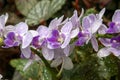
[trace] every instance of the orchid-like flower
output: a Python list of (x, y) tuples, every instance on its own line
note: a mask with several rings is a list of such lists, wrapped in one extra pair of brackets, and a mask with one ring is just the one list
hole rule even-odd
[(54, 52), (47, 47), (47, 40), (48, 34), (52, 31), (50, 29), (45, 26), (41, 26), (43, 25), (39, 26), (37, 30), (35, 31), (39, 34), (35, 36), (34, 36), (31, 44), (34, 48), (38, 49), (41, 48), (42, 49), (42, 53), (45, 58), (45, 59), (50, 60), (52, 60), (54, 56)]
[(38, 35), (37, 35), (33, 38), (32, 45), (37, 48), (40, 48), (45, 42), (46, 44), (46, 38), (49, 36), (47, 35), (51, 33), (53, 29), (58, 29), (59, 26), (63, 25), (63, 23), (67, 22), (67, 20), (65, 20), (62, 24), (63, 17), (62, 15), (62, 17), (53, 19), (50, 23), (48, 27), (42, 25), (37, 28), (39, 29), (35, 30), (38, 32)]
[(69, 43), (71, 39), (70, 35), (73, 35), (71, 34), (72, 28), (72, 23), (70, 21), (68, 22), (64, 25), (62, 27), (60, 31), (58, 30), (52, 30), (52, 33), (51, 33), (49, 38), (47, 39), (48, 41), (48, 48), (53, 49), (61, 47), (61, 48), (65, 48)]
[[(70, 46), (69, 48), (69, 44), (72, 38), (71, 39), (71, 35), (74, 35), (74, 33), (72, 33), (73, 28), (72, 30), (73, 27), (71, 21), (68, 22), (64, 25), (62, 26), (61, 30), (53, 30), (50, 36), (50, 37), (47, 38), (47, 40), (48, 46), (47, 46), (51, 51), (53, 54), (56, 54), (55, 50), (59, 48), (62, 50), (63, 50), (64, 53), (67, 57), (70, 53), (69, 52)], [(49, 50), (48, 52), (45, 52), (48, 50), (44, 50), (44, 53), (47, 53), (49, 54)], [(45, 49), (47, 49), (46, 47)]]
[(107, 33), (119, 33), (120, 31), (120, 10), (116, 10), (112, 18), (112, 22), (109, 23), (109, 29), (108, 27)]
[[(70, 37), (70, 33), (72, 28), (72, 24), (69, 22), (68, 22), (61, 28), (61, 32), (60, 32), (57, 30), (52, 30), (52, 32), (49, 28), (45, 27), (41, 27), (38, 29), (40, 38), (39, 37), (39, 42), (37, 43), (42, 44), (42, 52), (44, 57), (48, 60), (52, 60), (54, 57), (54, 53), (55, 55), (54, 50), (54, 49), (58, 48), (62, 47), (60, 48), (65, 48), (69, 43), (71, 39)], [(43, 31), (44, 31), (44, 33), (40, 32)]]
[[(40, 48), (41, 46), (43, 55), (47, 60), (52, 60), (54, 57), (54, 53), (53, 49), (60, 47), (64, 48), (69, 44), (70, 40), (70, 34), (72, 27), (72, 23), (67, 21), (68, 20), (66, 20), (62, 22), (61, 22), (63, 18), (63, 16), (58, 19), (56, 18), (50, 22), (50, 24), (48, 28), (45, 26), (39, 26), (37, 30), (38, 34), (39, 35), (33, 38), (32, 45), (37, 48)], [(58, 29), (61, 28), (60, 30)], [(61, 27), (62, 25), (62, 29)]]
[[(44, 48), (43, 48), (42, 52), (43, 50), (43, 54), (44, 52), (45, 54), (46, 52), (48, 59), (51, 54), (56, 54), (57, 53), (53, 50), (60, 48), (63, 50), (64, 54), (66, 54), (66, 50), (68, 52), (66, 49), (70, 50), (69, 49), (69, 44), (72, 38), (74, 38), (78, 35), (79, 31), (80, 23), (80, 18), (81, 18), (83, 14), (83, 9), (82, 11), (82, 15), (81, 13), (80, 17), (78, 17), (77, 11), (74, 11), (74, 13), (72, 17), (67, 20), (67, 18), (65, 21), (61, 22), (62, 19), (61, 18), (59, 19), (61, 23), (58, 24), (61, 26), (55, 27), (57, 26), (53, 27), (49, 27), (49, 28), (51, 31), (51, 33), (49, 33), (49, 37), (47, 39), (47, 46)], [(53, 56), (55, 55), (52, 55), (52, 58), (50, 59), (55, 58)]]
[(29, 46), (33, 38), (33, 36), (31, 32), (33, 31), (28, 31), (28, 27), (26, 23), (22, 22), (20, 23), (19, 23), (16, 25), (14, 27), (12, 31), (8, 33), (4, 41), (6, 49), (7, 48), (21, 45), (21, 51), (26, 58), (29, 58), (31, 53), (30, 47)]
[(58, 29), (58, 26), (63, 25), (61, 23), (63, 19), (63, 16), (58, 19), (58, 18), (53, 19), (50, 23), (48, 27), (42, 25), (37, 28), (39, 29), (36, 30), (38, 33), (39, 34), (34, 37), (33, 38), (32, 43), (31, 44), (36, 48), (42, 48), (42, 53), (45, 58), (45, 59), (50, 60), (52, 60), (54, 56), (54, 51), (53, 50), (48, 48), (47, 45), (47, 39), (49, 35), (52, 31), (54, 29)]
[(97, 54), (99, 57), (105, 57), (112, 53), (116, 56), (118, 56), (116, 57), (120, 56), (120, 36), (117, 36), (110, 39), (106, 38), (101, 38), (99, 39), (101, 42), (105, 47), (99, 50)]
[(82, 25), (81, 30), (83, 30), (79, 33), (77, 42), (76, 43), (76, 44), (81, 46), (82, 45), (86, 42), (87, 43), (88, 43), (90, 39), (92, 44), (92, 45), (95, 51), (98, 51), (98, 45), (97, 41), (95, 37), (95, 35), (99, 30), (100, 28), (104, 29), (102, 28), (106, 28), (106, 26), (102, 24), (102, 17), (105, 11), (105, 8), (101, 10), (99, 14), (93, 15), (95, 14), (91, 14), (89, 15), (84, 17), (82, 21)]

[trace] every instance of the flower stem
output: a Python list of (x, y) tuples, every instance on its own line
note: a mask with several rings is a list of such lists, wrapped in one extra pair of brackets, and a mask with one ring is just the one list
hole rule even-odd
[(96, 34), (96, 37), (99, 38), (112, 38), (114, 36), (110, 34)]
[(58, 80), (58, 78), (56, 76), (57, 71), (54, 69), (50, 67), (50, 65), (46, 59), (42, 56), (41, 52), (33, 48), (30, 49), (34, 52), (36, 53), (34, 54), (37, 54), (41, 59), (44, 63), (45, 65), (52, 75), (52, 80)]
[(50, 67), (50, 65), (46, 59), (41, 55), (40, 51), (35, 50), (37, 49), (31, 48), (32, 51), (36, 53), (34, 54), (36, 54), (41, 58), (45, 65), (45, 66)]
[(56, 77), (59, 78), (63, 70), (64, 60), (64, 58), (60, 69), (60, 70), (57, 75)]

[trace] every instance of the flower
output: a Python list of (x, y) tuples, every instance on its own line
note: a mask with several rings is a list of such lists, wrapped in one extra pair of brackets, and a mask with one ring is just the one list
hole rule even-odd
[(48, 48), (52, 49), (59, 48), (59, 47), (64, 48), (69, 44), (70, 40), (71, 40), (70, 35), (73, 35), (71, 34), (72, 28), (73, 27), (71, 22), (70, 21), (68, 22), (64, 25), (62, 27), (60, 31), (58, 30), (52, 30), (52, 34), (51, 32), (50, 37), (47, 38), (48, 44)]
[[(53, 49), (60, 47), (64, 48), (69, 44), (70, 40), (70, 33), (72, 28), (72, 24), (69, 20), (69, 22), (66, 20), (62, 22), (61, 22), (63, 17), (61, 17), (58, 19), (56, 18), (50, 22), (50, 24), (48, 28), (45, 26), (39, 26), (37, 30), (38, 34), (37, 36), (33, 38), (32, 45), (37, 48), (41, 48), (40, 47), (42, 48), (42, 53), (44, 57), (48, 60), (52, 60), (54, 57), (54, 53)], [(62, 29), (59, 29), (60, 28)]]
[[(51, 31), (47, 31), (52, 33), (50, 33), (49, 33), (46, 39), (44, 39), (48, 41), (46, 43), (43, 47), (42, 45), (42, 52), (44, 57), (48, 60), (52, 60), (54, 58), (54, 54), (56, 54), (54, 51), (54, 49), (61, 48), (63, 49), (64, 48), (68, 45), (71, 39), (70, 37), (70, 33), (72, 29), (72, 23), (71, 22), (67, 22), (64, 26), (63, 24), (63, 28), (62, 26), (60, 33), (58, 30), (52, 30), (52, 32)], [(46, 35), (45, 36), (46, 38)]]
[(33, 37), (33, 39), (31, 43), (32, 46), (37, 49), (41, 48), (42, 49), (42, 53), (45, 58), (45, 59), (50, 60), (52, 60), (54, 56), (54, 52), (47, 47), (47, 40), (48, 34), (52, 31), (50, 29), (45, 26), (42, 25), (38, 27), (36, 31), (38, 34), (37, 35)]
[(80, 33), (79, 31), (78, 37), (78, 41), (77, 39), (76, 45), (82, 46), (80, 45), (83, 45), (86, 41), (86, 45), (89, 41), (90, 39), (94, 50), (97, 51), (98, 51), (98, 45), (97, 41), (95, 37), (95, 35), (97, 32), (98, 30), (100, 33), (99, 29), (101, 29), (102, 27), (102, 29), (106, 27), (106, 26), (102, 24), (102, 17), (105, 11), (105, 8), (101, 10), (99, 14), (93, 15), (95, 14), (91, 14), (89, 15), (84, 17), (82, 21), (82, 25), (81, 29), (82, 29)]
[(43, 46), (44, 44), (45, 46), (46, 40), (47, 38), (52, 31), (52, 30), (56, 29), (57, 31), (58, 27), (59, 26), (63, 25), (63, 23), (64, 23), (68, 20), (65, 21), (62, 23), (63, 17), (62, 15), (62, 17), (53, 19), (50, 23), (48, 27), (42, 25), (38, 27), (36, 31), (38, 32), (38, 35), (37, 35), (33, 38), (32, 45), (37, 48), (39, 48)]
[(120, 13), (120, 10), (116, 10), (112, 18), (112, 22), (109, 23), (109, 29), (108, 27), (107, 33), (111, 33), (109, 34), (114, 33), (119, 33), (120, 31), (120, 15), (119, 17)]
[(110, 39), (104, 38), (102, 38), (104, 39), (100, 38), (101, 43), (106, 47), (99, 49), (101, 50), (99, 50), (97, 55), (100, 57), (105, 57), (109, 55), (111, 53), (112, 53), (116, 56), (119, 56), (120, 54), (120, 36), (117, 36)]
[(29, 48), (29, 46), (33, 38), (32, 31), (28, 31), (28, 27), (26, 23), (22, 22), (21, 22), (16, 25), (15, 26), (13, 29), (14, 30), (12, 30), (9, 32), (8, 32), (7, 36), (6, 36), (4, 41), (5, 45), (4, 47), (7, 48), (21, 45), (21, 48), (20, 46), (22, 54), (27, 58), (29, 58), (31, 54), (31, 52)]

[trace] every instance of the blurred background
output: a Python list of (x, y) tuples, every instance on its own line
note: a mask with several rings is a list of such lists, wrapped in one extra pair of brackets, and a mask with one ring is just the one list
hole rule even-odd
[[(38, 26), (42, 24), (47, 26), (52, 19), (56, 17), (59, 17), (63, 15), (64, 15), (66, 19), (66, 17), (70, 17), (73, 13), (74, 10), (77, 10), (79, 14), (81, 13), (81, 9), (84, 8), (85, 12), (86, 11), (88, 12), (86, 14), (99, 12), (102, 8), (106, 8), (106, 10), (104, 18), (104, 23), (107, 25), (109, 21), (110, 21), (113, 14), (116, 9), (120, 9), (120, 0), (0, 0), (0, 14), (3, 14), (7, 13), (9, 14), (9, 18), (6, 25), (14, 25), (20, 22), (25, 21), (28, 23), (29, 27), (29, 29), (36, 29)], [(20, 52), (18, 47), (13, 47), (15, 48), (6, 49), (0, 48), (0, 74), (2, 74), (4, 78), (5, 79), (12, 80), (15, 70), (10, 64), (10, 60), (17, 58), (19, 58)]]

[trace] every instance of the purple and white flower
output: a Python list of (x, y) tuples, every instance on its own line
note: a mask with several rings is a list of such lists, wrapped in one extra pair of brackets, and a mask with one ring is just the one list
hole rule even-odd
[(51, 36), (47, 38), (48, 44), (48, 48), (53, 49), (61, 47), (61, 48), (65, 48), (69, 43), (71, 39), (71, 37), (69, 37), (73, 34), (71, 34), (72, 28), (73, 27), (71, 22), (70, 21), (68, 22), (64, 25), (62, 26), (61, 30), (54, 30), (56, 29), (52, 30), (52, 31), (50, 35)]
[(120, 10), (116, 10), (112, 18), (112, 22), (109, 23), (109, 27), (107, 31), (107, 33), (111, 33), (109, 34), (114, 33), (119, 33), (120, 31)]
[(120, 36), (117, 36), (110, 39), (106, 38), (102, 39), (104, 38), (100, 38), (101, 43), (105, 46), (105, 47), (99, 50), (97, 55), (100, 57), (105, 57), (111, 54), (112, 52), (115, 56), (119, 57), (117, 56), (120, 56)]
[[(82, 21), (82, 23), (81, 32), (79, 32), (78, 39), (76, 43), (76, 45), (82, 46), (85, 42), (86, 44), (90, 41), (91, 41), (93, 48), (95, 51), (98, 51), (98, 45), (97, 41), (95, 37), (95, 34), (99, 31), (101, 33), (103, 33), (98, 30), (101, 29), (101, 30), (105, 28), (106, 30), (106, 26), (102, 24), (102, 20), (103, 22), (102, 17), (105, 11), (105, 8), (101, 10), (99, 14), (93, 15), (95, 14), (91, 14), (89, 15), (84, 17)], [(104, 31), (103, 35), (105, 33)]]
[(13, 30), (12, 30), (9, 32), (8, 32), (7, 36), (6, 36), (4, 41), (5, 45), (4, 47), (9, 48), (10, 47), (19, 46), (20, 44), (21, 51), (23, 55), (27, 58), (29, 58), (31, 54), (31, 50), (30, 50), (29, 46), (33, 38), (33, 36), (31, 32), (33, 31), (28, 31), (28, 25), (26, 23), (22, 22), (18, 23), (18, 24), (14, 26)]

